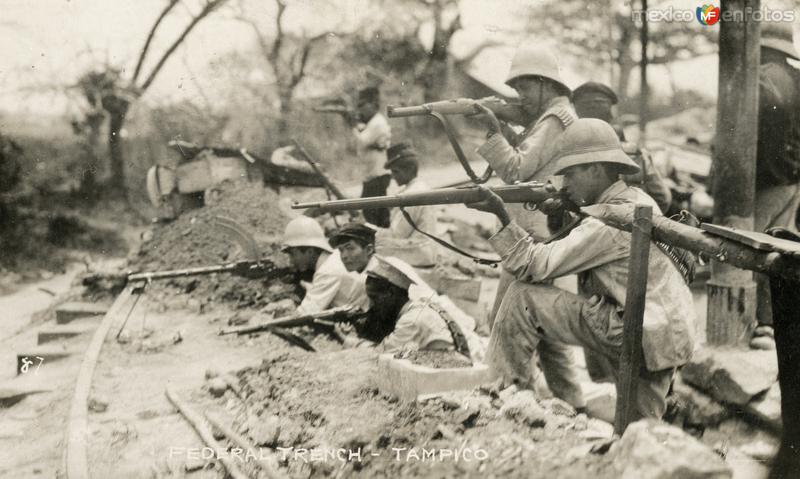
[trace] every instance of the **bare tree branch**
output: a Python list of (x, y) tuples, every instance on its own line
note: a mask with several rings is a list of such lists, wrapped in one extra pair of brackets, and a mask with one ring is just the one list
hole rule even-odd
[(200, 21), (211, 13), (228, 0), (209, 0), (201, 11), (194, 17), (181, 34), (164, 53), (159, 61), (153, 69), (148, 77), (139, 89), (143, 93), (152, 83), (157, 75), (168, 59), (185, 39), (192, 30)]
[(267, 58), (274, 64), (277, 72), (277, 63), (280, 58), (280, 51), (283, 43), (284, 35), (282, 23), (282, 19), (287, 6), (284, 0), (276, 0), (276, 4), (278, 9), (275, 19), (276, 27), (276, 36), (270, 52)]
[(154, 23), (147, 37), (139, 56), (131, 82), (135, 84), (138, 79), (141, 69), (151, 43), (159, 26), (162, 21), (179, 1), (180, 0), (170, 0), (164, 9)]
[[(327, 33), (323, 33), (310, 38), (306, 41), (302, 48), (295, 56), (295, 58), (299, 57), (299, 64), (296, 70), (292, 72), (290, 83), (291, 90), (292, 89), (297, 86), (304, 76), (306, 67), (310, 53), (315, 43), (323, 39), (327, 36)], [(297, 63), (296, 61), (292, 63)]]

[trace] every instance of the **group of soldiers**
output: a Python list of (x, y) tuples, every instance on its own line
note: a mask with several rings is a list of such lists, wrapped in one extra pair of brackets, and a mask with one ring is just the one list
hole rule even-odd
[[(483, 201), (466, 206), (496, 215), (499, 227), (489, 241), (503, 262), (498, 292), (489, 320), (491, 333), (488, 342), (474, 333), (475, 322), (444, 296), (437, 295), (415, 272), (414, 266), (430, 266), (436, 262), (436, 246), (417, 230), (435, 231), (436, 208), (424, 206), (374, 214), (365, 212), (366, 222), (346, 224), (327, 239), (317, 221), (307, 217), (295, 218), (286, 228), (285, 249), (298, 269), (314, 270), (299, 310), (309, 313), (345, 304), (371, 311), (366, 320), (356, 323), (351, 345), (371, 345), (387, 352), (408, 349), (454, 349), (477, 360), (485, 360), (502, 383), (534, 388), (540, 368), (552, 392), (580, 412), (586, 405), (577, 377), (571, 345), (584, 348), (593, 378), (617, 379), (630, 251), (630, 235), (590, 217), (580, 218), (566, 235), (553, 236), (554, 215), (542, 210), (531, 211), (518, 204), (505, 204), (493, 191), (483, 188)], [(627, 142), (613, 115), (618, 98), (610, 87), (591, 81), (572, 91), (563, 82), (555, 54), (536, 45), (523, 45), (516, 51), (506, 83), (517, 92), (527, 123), (519, 134), (498, 119), (490, 108), (479, 107), (487, 128), (486, 142), (477, 149), (503, 182), (559, 180), (565, 192), (579, 207), (602, 203), (651, 205), (655, 214), (668, 212), (671, 194), (646, 151)], [(764, 27), (762, 31), (762, 105), (759, 121), (759, 172), (756, 205), (757, 230), (779, 225), (795, 230), (800, 171), (782, 171), (772, 166), (779, 160), (790, 163), (799, 144), (792, 142), (800, 110), (800, 76), (786, 58), (797, 59), (789, 29)], [(695, 346), (694, 308), (684, 256), (671, 253), (665, 245), (650, 244), (643, 338), (644, 366), (638, 374), (636, 411), (639, 417), (662, 417), (675, 369), (688, 362)], [(362, 163), (368, 166), (363, 196), (384, 195), (392, 177), (402, 193), (428, 189), (417, 176), (419, 163), (414, 149), (403, 142), (391, 145), (388, 121), (378, 112), (379, 98), (376, 88), (360, 94), (359, 120), (353, 129)], [(577, 274), (576, 292), (558, 282)], [(758, 314), (760, 323), (769, 324), (767, 315)]]

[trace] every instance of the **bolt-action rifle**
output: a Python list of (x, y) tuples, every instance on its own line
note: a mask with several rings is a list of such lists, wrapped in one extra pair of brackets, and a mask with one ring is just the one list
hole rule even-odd
[(463, 98), (439, 101), (413, 106), (404, 106), (388, 105), (387, 110), (387, 117), (392, 118), (438, 114), (445, 115), (464, 115), (468, 116), (480, 113), (479, 104), (492, 110), (499, 119), (519, 125), (525, 125), (524, 113), (519, 103), (508, 102), (496, 97), (488, 97), (481, 99), (475, 99)]
[(210, 266), (181, 269), (150, 272), (142, 272), (129, 274), (127, 277), (127, 282), (149, 282), (155, 280), (167, 279), (221, 273), (230, 273), (245, 277), (252, 279), (264, 279), (279, 278), (295, 274), (294, 269), (289, 267), (278, 267), (272, 261), (265, 259), (257, 261), (242, 261)]
[(314, 325), (317, 324), (326, 326), (337, 322), (351, 322), (364, 317), (367, 313), (357, 308), (345, 306), (324, 310), (316, 313), (304, 314), (296, 314), (274, 319), (253, 325), (249, 325), (220, 330), (218, 335), (239, 334), (239, 335), (271, 330), (275, 328), (285, 328)]
[(456, 156), (467, 174), (474, 183), (479, 184), (486, 183), (493, 173), (491, 167), (487, 167), (483, 174), (477, 175), (470, 165), (458, 141), (458, 134), (448, 120), (447, 115), (471, 115), (478, 114), (481, 110), (477, 105), (481, 105), (493, 111), (498, 118), (504, 121), (520, 125), (526, 125), (524, 112), (519, 104), (511, 103), (495, 97), (490, 97), (477, 100), (465, 98), (427, 103), (421, 105), (404, 107), (392, 105), (387, 107), (387, 116), (391, 118), (424, 115), (429, 115), (435, 118), (441, 123)]
[[(304, 203), (296, 203), (292, 205), (292, 209), (317, 208), (321, 211), (328, 212), (382, 208), (469, 203), (479, 202), (484, 198), (478, 186), (435, 189), (416, 193), (410, 193), (364, 198)], [(529, 209), (534, 209), (544, 201), (551, 199), (560, 201), (565, 209), (577, 211), (577, 207), (566, 197), (563, 191), (558, 190), (552, 183), (528, 182), (511, 185), (506, 185), (486, 188), (497, 194), (507, 203), (525, 203)]]

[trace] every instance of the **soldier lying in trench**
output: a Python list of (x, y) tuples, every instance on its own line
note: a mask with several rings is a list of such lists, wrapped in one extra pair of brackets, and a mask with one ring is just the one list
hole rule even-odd
[(474, 333), (475, 323), (473, 319), (461, 311), (446, 297), (437, 295), (419, 276), (411, 266), (398, 258), (378, 256), (374, 254), (375, 230), (360, 223), (349, 223), (334, 233), (330, 239), (331, 245), (338, 249), (342, 261), (348, 270), (359, 275), (364, 294), (369, 298), (370, 310), (366, 319), (356, 323), (356, 330), (360, 340), (350, 339), (347, 345), (372, 344), (387, 352), (420, 349), (455, 349), (476, 360), (482, 360), (484, 348), (481, 339)]

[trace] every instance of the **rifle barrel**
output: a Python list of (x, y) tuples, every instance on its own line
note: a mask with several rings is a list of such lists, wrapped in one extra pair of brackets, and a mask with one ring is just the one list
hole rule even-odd
[(135, 273), (128, 276), (128, 281), (132, 282), (137, 281), (147, 281), (201, 275), (230, 271), (234, 269), (237, 263), (231, 263), (229, 264), (191, 268), (177, 270), (173, 270), (150, 272)]
[[(480, 201), (483, 197), (478, 187), (465, 187), (463, 188), (448, 188), (436, 189), (423, 192), (364, 198), (318, 202), (298, 203), (292, 205), (292, 209), (317, 208), (321, 211), (326, 212), (383, 208), (467, 203)], [(487, 188), (497, 194), (507, 203), (525, 203), (530, 202), (537, 203), (556, 196), (558, 192), (552, 184), (536, 183), (525, 183), (514, 185), (506, 185)]]

